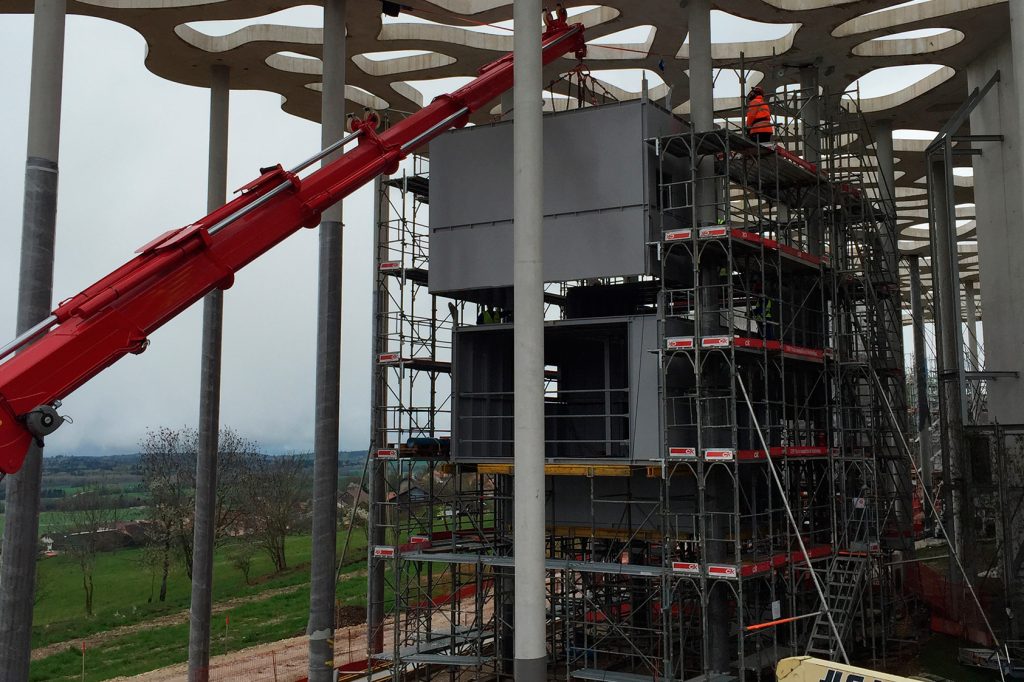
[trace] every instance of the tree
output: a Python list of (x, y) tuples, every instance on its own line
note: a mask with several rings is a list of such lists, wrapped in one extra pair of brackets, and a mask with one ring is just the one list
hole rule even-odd
[(256, 551), (256, 547), (251, 543), (243, 540), (233, 546), (229, 556), (232, 565), (241, 572), (246, 585), (251, 585), (250, 576), (254, 555)]
[(287, 569), (287, 559), (285, 549), (285, 539), (302, 517), (304, 504), (308, 501), (309, 481), (305, 463), (298, 456), (285, 456), (273, 457), (257, 455), (250, 458), (246, 485), (247, 495), (247, 525), (255, 540), (270, 558), (277, 572)]
[[(149, 432), (141, 444), (140, 467), (144, 485), (150, 499), (150, 519), (154, 525), (150, 541), (159, 551), (162, 574), (159, 601), (165, 601), (172, 554), (180, 556), (187, 575), (192, 577), (193, 526), (195, 499), (195, 471), (198, 446), (198, 432), (189, 428), (173, 429), (162, 427)], [(241, 523), (244, 510), (243, 487), (249, 461), (257, 446), (230, 428), (223, 428), (219, 435), (215, 521), (215, 537), (219, 542)]]
[(141, 444), (140, 466), (144, 484), (149, 494), (149, 515), (152, 526), (149, 543), (156, 548), (157, 558), (153, 558), (152, 563), (161, 567), (160, 601), (165, 602), (173, 548), (179, 548), (185, 561), (186, 570), (191, 577), (191, 553), (192, 519), (194, 512), (194, 477), (196, 437), (194, 431), (187, 429), (178, 430), (162, 427), (158, 430), (149, 432)]
[(101, 493), (94, 489), (83, 491), (66, 500), (59, 515), (61, 528), (64, 534), (63, 551), (75, 560), (81, 570), (86, 614), (91, 617), (94, 612), (94, 586), (93, 577), (97, 555), (104, 547), (103, 532), (112, 528), (117, 520), (117, 509), (111, 509)]

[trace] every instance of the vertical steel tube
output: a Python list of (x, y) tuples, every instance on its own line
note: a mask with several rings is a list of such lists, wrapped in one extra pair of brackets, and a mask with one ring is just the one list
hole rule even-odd
[(925, 339), (925, 322), (923, 308), (923, 298), (920, 269), (920, 256), (908, 256), (910, 279), (910, 299), (911, 297), (917, 400), (919, 444), (919, 463), (921, 479), (928, 490), (932, 491), (931, 438), (932, 422), (928, 394), (928, 363)]
[[(896, 220), (893, 126), (891, 121), (885, 120), (876, 123), (872, 131), (875, 147), (878, 170), (877, 176), (880, 202), (892, 221)], [(885, 262), (889, 273), (897, 273), (896, 263), (898, 258), (897, 245), (892, 239), (886, 239), (882, 246), (885, 250)], [(883, 230), (883, 237), (891, 236), (887, 230)]]
[[(66, 0), (35, 0), (27, 153), (17, 319), (17, 331), (19, 335), (46, 318), (51, 310), (56, 219)], [(42, 468), (42, 450), (34, 445), (30, 448), (21, 471), (7, 478), (5, 523), (0, 566), (0, 665), (5, 680), (28, 680), (30, 663)]]
[(543, 94), (540, 22), (541, 0), (517, 0), (514, 5), (514, 159), (514, 368), (514, 486), (515, 624), (514, 637), (515, 681), (532, 682), (546, 678), (545, 507), (544, 453), (545, 447), (543, 375), (544, 363), (544, 316), (542, 259), (543, 185)]
[(965, 309), (968, 335), (967, 334), (968, 352), (968, 367), (973, 370), (980, 370), (981, 366), (980, 348), (978, 340), (977, 330), (976, 290), (973, 282), (964, 282)]
[[(371, 449), (369, 489), (368, 542), (368, 562), (367, 643), (369, 656), (383, 651), (384, 598), (385, 560), (374, 556), (373, 547), (386, 544), (384, 520), (386, 493), (385, 463), (373, 456), (376, 449), (388, 447), (387, 414), (387, 370), (377, 362), (377, 358), (388, 350), (387, 345), (389, 301), (386, 278), (381, 278), (383, 282), (374, 290), (374, 340), (372, 351), (373, 382), (371, 386), (373, 411), (371, 418)], [(390, 207), (387, 198), (387, 189), (383, 184), (383, 178), (378, 178), (374, 183), (375, 265), (389, 259), (388, 243)], [(375, 266), (373, 278), (377, 281), (380, 272)]]
[[(323, 212), (319, 238), (319, 273), (314, 452), (314, 480), (310, 604), (307, 633), (309, 637), (309, 682), (331, 682), (334, 668), (335, 581), (340, 403), (341, 326), (342, 306), (342, 207), (340, 203)], [(345, 123), (346, 0), (327, 0), (324, 5), (323, 83), (321, 117), (322, 142), (324, 147), (343, 136)], [(325, 158), (322, 164), (326, 165), (342, 155), (341, 150)]]
[[(955, 249), (955, 224), (951, 191), (949, 149), (947, 144), (944, 157), (935, 154), (928, 160), (928, 182), (932, 222), (932, 273), (937, 301), (938, 370), (942, 426), (942, 452), (946, 525), (957, 552), (963, 559), (968, 575), (973, 575), (972, 547), (973, 525), (967, 521), (973, 518), (969, 512), (970, 498), (963, 494), (964, 477), (964, 433), (965, 403), (962, 390), (963, 354), (957, 260)], [(950, 575), (958, 581), (959, 571), (951, 570)]]
[[(209, 671), (216, 499), (222, 343), (223, 291), (215, 290), (204, 297), (198, 444), (196, 467), (196, 480), (189, 641), (189, 681), (206, 682), (209, 678)], [(207, 211), (211, 212), (225, 204), (227, 190), (227, 163), (229, 128), (229, 68), (217, 64), (211, 70), (208, 181)]]

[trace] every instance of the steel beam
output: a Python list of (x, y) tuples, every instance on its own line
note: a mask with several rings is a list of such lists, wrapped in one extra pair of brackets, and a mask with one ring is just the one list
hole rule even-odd
[(932, 491), (932, 457), (931, 440), (932, 420), (928, 395), (928, 363), (925, 336), (925, 323), (920, 268), (920, 255), (908, 256), (910, 279), (910, 292), (915, 363), (918, 420), (920, 477), (927, 490)]

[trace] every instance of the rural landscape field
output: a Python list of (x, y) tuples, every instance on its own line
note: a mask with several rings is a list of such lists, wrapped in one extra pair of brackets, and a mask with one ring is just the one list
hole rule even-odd
[[(118, 456), (86, 457), (49, 456), (45, 458), (34, 624), (31, 680), (83, 679), (92, 681), (143, 673), (187, 660), (195, 432), (164, 429), (151, 432), (136, 453)], [(308, 615), (310, 542), (309, 527), (312, 461), (310, 454), (266, 456), (232, 431), (222, 433), (214, 579), (214, 633), (211, 653), (217, 655), (304, 634)], [(366, 601), (365, 578), (366, 543), (364, 525), (358, 521), (350, 536), (347, 530), (356, 498), (345, 498), (358, 487), (365, 456), (363, 452), (340, 452), (339, 579), (336, 592), (340, 626), (362, 622)]]

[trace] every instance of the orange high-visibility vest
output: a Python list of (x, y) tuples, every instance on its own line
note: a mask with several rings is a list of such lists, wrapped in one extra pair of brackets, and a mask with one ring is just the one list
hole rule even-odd
[(772, 134), (774, 131), (769, 108), (762, 96), (755, 96), (750, 102), (748, 109), (746, 121), (749, 134), (764, 133)]

